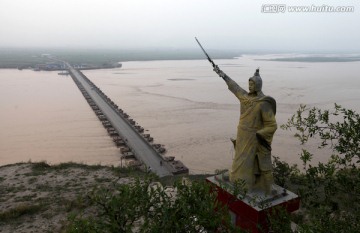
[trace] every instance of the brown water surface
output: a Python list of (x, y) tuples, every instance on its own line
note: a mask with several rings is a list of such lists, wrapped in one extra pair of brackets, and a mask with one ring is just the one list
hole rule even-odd
[(90, 164), (118, 164), (120, 156), (118, 151), (95, 115), (71, 78), (57, 75), (57, 72), (36, 72), (28, 70), (0, 70), (0, 104), (1, 108), (0, 121), (0, 165), (24, 161), (46, 161), (50, 163), (56, 163), (72, 161)]
[[(201, 61), (167, 61), (125, 62), (120, 69), (84, 71), (85, 75), (103, 90), (108, 96), (152, 135), (157, 143), (164, 144), (168, 151), (168, 155), (172, 155), (184, 162), (193, 173), (212, 172), (216, 169), (228, 168), (231, 164), (233, 150), (229, 138), (235, 137), (239, 116), (239, 102), (227, 88), (223, 80), (216, 75), (205, 59)], [(5, 164), (30, 160), (34, 161), (46, 160), (52, 163), (71, 161), (81, 161), (86, 163), (119, 164), (120, 156), (116, 148), (70, 77), (59, 76), (54, 72), (43, 72), (8, 70), (0, 70), (0, 105), (2, 110), (0, 117), (0, 164)], [(360, 112), (360, 95), (359, 62), (333, 63), (314, 63), (258, 61), (265, 56), (244, 56), (238, 59), (216, 61), (225, 72), (247, 90), (248, 79), (259, 65), (263, 82), (263, 91), (277, 100), (277, 119), (278, 125), (284, 124), (289, 117), (293, 114), (301, 103), (322, 108), (332, 108), (334, 102)], [(287, 162), (300, 163), (298, 156), (301, 149), (298, 141), (292, 137), (293, 132), (288, 132), (278, 129), (275, 135), (273, 145), (273, 153), (279, 156)], [(317, 151), (317, 143), (311, 143), (306, 147), (316, 154), (313, 162), (326, 160), (330, 154), (328, 150)]]

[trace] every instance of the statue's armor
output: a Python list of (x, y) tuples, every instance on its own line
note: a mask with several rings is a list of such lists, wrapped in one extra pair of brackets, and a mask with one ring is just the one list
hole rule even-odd
[(227, 84), (229, 89), (240, 101), (240, 118), (238, 126), (235, 148), (235, 155), (230, 173), (230, 181), (234, 182), (238, 180), (244, 180), (247, 188), (251, 190), (261, 178), (268, 184), (263, 188), (268, 190), (268, 186), (272, 184), (272, 180), (271, 145), (272, 139), (277, 127), (275, 116), (276, 112), (276, 102), (272, 97), (263, 95), (262, 89), (262, 80), (257, 69), (254, 75), (249, 80), (255, 82), (255, 93), (249, 93), (242, 88), (228, 76), (223, 77)]

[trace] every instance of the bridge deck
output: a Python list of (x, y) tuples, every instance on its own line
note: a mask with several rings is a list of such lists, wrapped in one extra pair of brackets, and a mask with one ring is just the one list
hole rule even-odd
[(97, 91), (77, 70), (71, 67), (69, 71), (73, 78), (80, 82), (89, 95), (101, 110), (117, 131), (122, 138), (127, 141), (128, 146), (132, 148), (135, 153), (135, 156), (138, 160), (143, 162), (146, 166), (151, 167), (152, 172), (156, 173), (160, 177), (168, 176), (172, 176), (172, 169), (169, 164), (164, 162), (160, 163), (163, 159), (145, 139), (130, 125), (128, 121), (121, 116), (109, 103), (105, 101), (103, 97)]

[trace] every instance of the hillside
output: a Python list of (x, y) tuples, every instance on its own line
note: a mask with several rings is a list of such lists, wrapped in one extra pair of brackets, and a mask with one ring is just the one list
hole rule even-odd
[(68, 216), (72, 213), (78, 213), (80, 210), (91, 211), (87, 206), (86, 194), (91, 191), (96, 187), (100, 185), (105, 188), (115, 182), (120, 183), (130, 182), (129, 174), (131, 177), (137, 172), (124, 169), (102, 166), (93, 166), (71, 163), (66, 163), (54, 166), (53, 167), (43, 162), (39, 163), (21, 163), (8, 165), (0, 167), (0, 232), (62, 232), (67, 223)]

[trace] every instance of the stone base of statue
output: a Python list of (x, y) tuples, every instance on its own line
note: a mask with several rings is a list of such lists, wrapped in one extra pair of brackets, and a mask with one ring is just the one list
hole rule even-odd
[(300, 203), (300, 198), (295, 194), (277, 185), (273, 185), (271, 195), (265, 195), (262, 191), (254, 189), (250, 192), (238, 192), (232, 183), (231, 184), (223, 173), (215, 176), (209, 177), (205, 180), (213, 186), (213, 191), (217, 192), (218, 196), (217, 198), (219, 202), (228, 207), (233, 224), (243, 229), (253, 233), (269, 232), (270, 226), (268, 221), (268, 217), (277, 213), (279, 206), (290, 213), (299, 209)]

